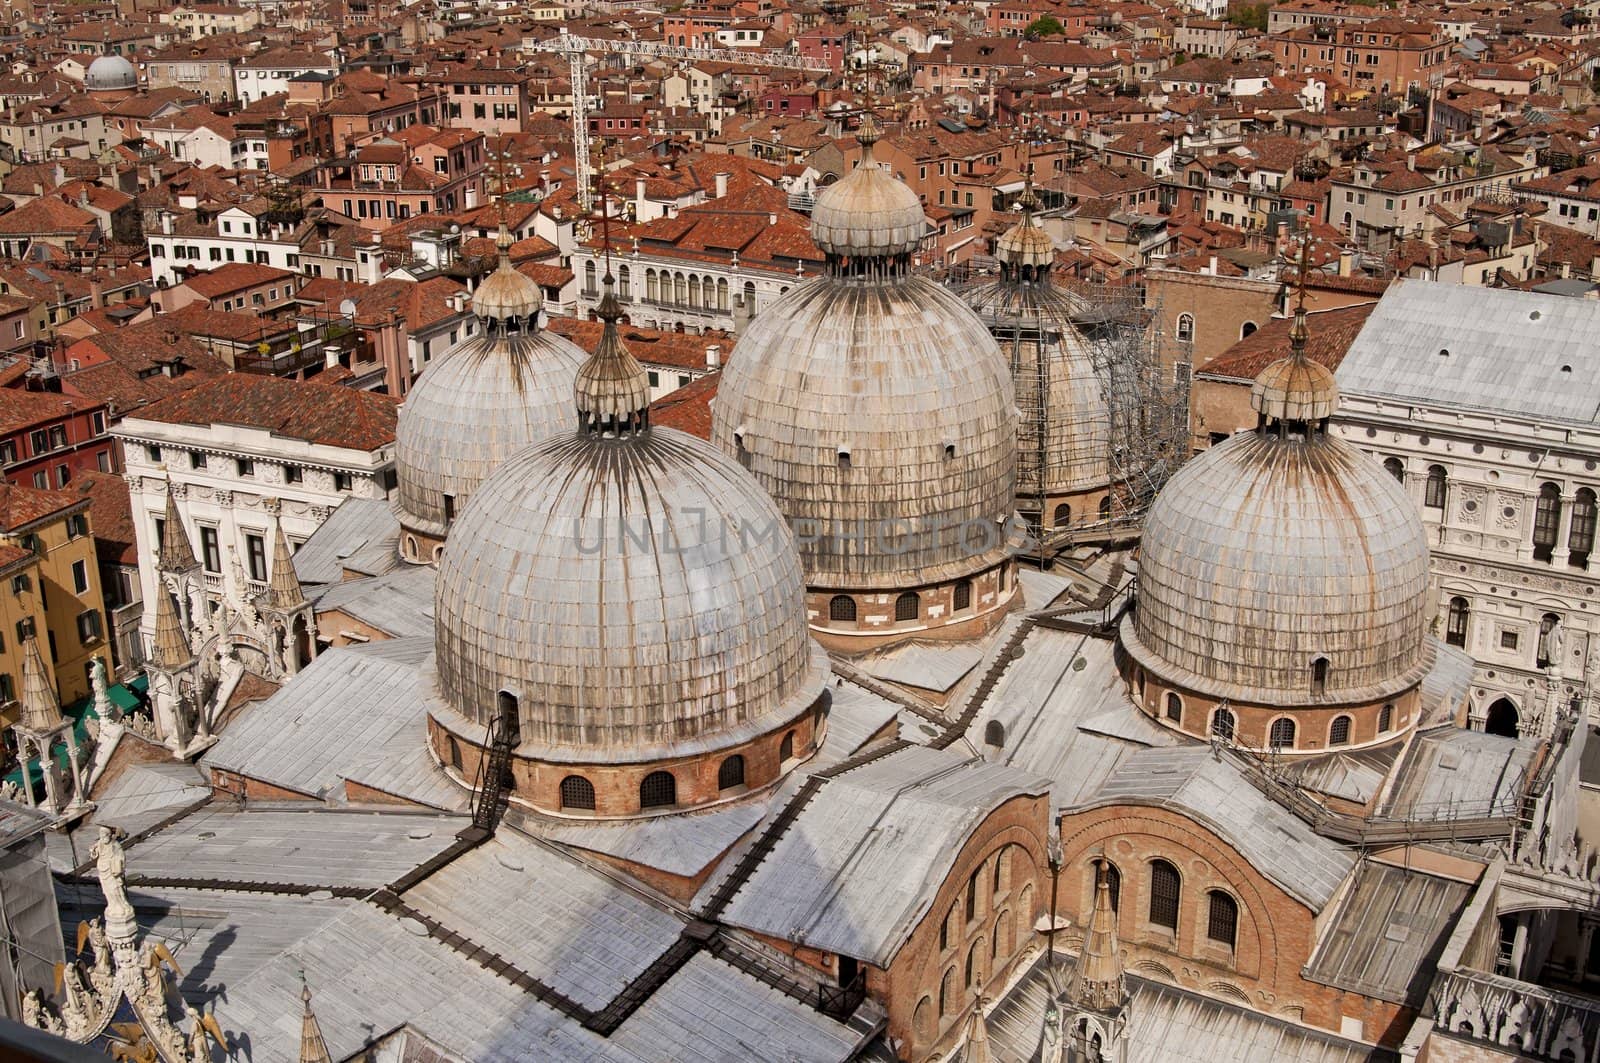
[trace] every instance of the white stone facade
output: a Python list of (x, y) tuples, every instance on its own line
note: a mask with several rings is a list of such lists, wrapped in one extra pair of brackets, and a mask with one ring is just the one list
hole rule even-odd
[[(1600, 489), (1600, 431), (1550, 425), (1497, 413), (1403, 403), (1347, 393), (1332, 430), (1403, 474), (1405, 487), (1420, 508), (1428, 531), (1436, 597), (1430, 631), (1445, 641), (1462, 646), (1478, 662), (1469, 701), (1473, 727), (1485, 728), (1498, 701), (1510, 702), (1520, 732), (1548, 734), (1557, 708), (1581, 696), (1591, 717), (1597, 717), (1589, 682), (1600, 665), (1600, 555), (1590, 561), (1594, 525), (1584, 519)], [(1467, 603), (1464, 614), (1451, 606), (1457, 598)], [(1550, 617), (1560, 618), (1552, 636)]]
[[(700, 333), (712, 328), (737, 333), (751, 319), (787, 291), (810, 277), (793, 272), (744, 267), (736, 258), (726, 263), (635, 252), (623, 255), (612, 254), (612, 269), (617, 280), (617, 295), (631, 324), (652, 328)], [(601, 299), (606, 265), (603, 251), (581, 246), (573, 253), (572, 266), (577, 282), (579, 315), (589, 319)]]
[[(255, 595), (265, 590), (272, 555), (274, 522), (280, 521), (292, 549), (309, 537), (347, 497), (385, 498), (393, 476), (393, 444), (371, 452), (326, 446), (277, 436), (265, 430), (226, 425), (204, 426), (145, 421), (129, 416), (115, 432), (123, 444), (137, 546), (142, 601), (156, 602), (158, 542), (157, 525), (165, 516), (167, 486), (170, 480), (209, 597), (215, 602), (230, 593)], [(147, 609), (140, 628), (147, 647), (154, 636), (154, 609)]]

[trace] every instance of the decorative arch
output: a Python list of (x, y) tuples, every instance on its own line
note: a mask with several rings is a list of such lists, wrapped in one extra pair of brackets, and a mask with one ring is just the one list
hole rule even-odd
[(1193, 314), (1185, 312), (1179, 315), (1176, 321), (1175, 336), (1179, 342), (1193, 342), (1195, 335), (1195, 318)]
[(596, 792), (593, 783), (583, 776), (571, 775), (563, 779), (559, 785), (559, 801), (561, 810), (570, 810), (593, 811), (596, 807)]
[(1484, 732), (1514, 738), (1520, 736), (1520, 713), (1514, 701), (1508, 696), (1501, 696), (1490, 705), (1485, 716)]
[(1268, 732), (1268, 749), (1291, 749), (1295, 748), (1297, 733), (1297, 725), (1293, 717), (1287, 716), (1280, 716), (1271, 722)]
[(1164, 698), (1164, 715), (1166, 719), (1181, 726), (1182, 722), (1184, 705), (1182, 697), (1176, 691), (1168, 691)]
[(849, 595), (842, 594), (831, 597), (829, 605), (829, 621), (854, 623), (857, 618), (857, 607), (854, 598)]
[(1335, 747), (1347, 745), (1351, 742), (1352, 719), (1349, 715), (1341, 714), (1333, 719), (1329, 727), (1328, 740), (1328, 746)]
[(640, 783), (639, 798), (641, 809), (664, 808), (671, 807), (677, 803), (675, 777), (668, 771), (657, 771), (646, 775)]

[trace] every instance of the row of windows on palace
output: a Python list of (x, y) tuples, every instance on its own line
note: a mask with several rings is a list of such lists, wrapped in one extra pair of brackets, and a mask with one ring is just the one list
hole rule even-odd
[[(1594, 545), (1597, 521), (1600, 516), (1600, 504), (1595, 491), (1586, 487), (1577, 490), (1573, 496), (1571, 522), (1567, 538), (1567, 565), (1587, 570)], [(1558, 548), (1563, 507), (1562, 488), (1558, 483), (1546, 482), (1540, 486), (1536, 500), (1532, 533), (1533, 555), (1536, 560), (1551, 563)], [(1423, 504), (1425, 508), (1442, 512), (1446, 506), (1448, 491), (1448, 473), (1443, 465), (1433, 464), (1428, 467), (1425, 475)], [(1384, 460), (1383, 467), (1403, 485), (1406, 481), (1406, 466), (1400, 458), (1391, 457)], [(1477, 508), (1477, 502), (1470, 499), (1463, 503), (1463, 509), (1470, 513)], [(1507, 510), (1505, 517), (1515, 516), (1515, 511)]]
[[(242, 478), (254, 478), (256, 474), (256, 461), (249, 458), (235, 458), (233, 462), (235, 476)], [(283, 467), (284, 482), (288, 484), (302, 484), (305, 472), (300, 466), (286, 463)], [(353, 489), (353, 476), (349, 473), (337, 471), (333, 473), (335, 490), (345, 494)], [(191, 470), (201, 470), (209, 468), (210, 456), (200, 451), (189, 451), (189, 462)], [(153, 444), (145, 446), (146, 456), (152, 464), (160, 464), (164, 461), (162, 447)]]
[[(647, 302), (702, 310), (728, 312), (730, 308), (730, 285), (726, 278), (703, 277), (697, 274), (649, 268), (644, 271), (644, 290), (641, 298)], [(598, 278), (599, 268), (594, 260), (584, 263), (584, 297), (593, 298), (599, 297)], [(616, 273), (618, 299), (633, 300), (632, 271), (628, 265), (620, 265)], [(756, 308), (756, 284), (747, 280), (742, 285), (743, 305), (753, 314)], [(779, 294), (786, 293), (790, 288), (783, 286)]]

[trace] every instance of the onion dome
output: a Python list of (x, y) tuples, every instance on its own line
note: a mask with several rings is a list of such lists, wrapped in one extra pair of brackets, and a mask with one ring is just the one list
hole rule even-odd
[(1023, 196), (1018, 199), (1024, 213), (1017, 223), (995, 241), (995, 258), (1012, 273), (1025, 268), (1031, 270), (1048, 270), (1053, 266), (1055, 251), (1053, 240), (1034, 222), (1033, 213), (1039, 205), (1029, 177)]
[(1012, 383), (1005, 359), (984, 324), (954, 293), (910, 272), (911, 236), (887, 238), (877, 204), (893, 202), (908, 227), (916, 196), (871, 159), (875, 125), (863, 126), (865, 154), (858, 168), (819, 197), (812, 235), (828, 254), (825, 274), (792, 289), (746, 326), (724, 371), (713, 408), (712, 440), (754, 473), (801, 536), (801, 554), (810, 586), (846, 591), (910, 588), (964, 578), (998, 564), (1009, 556), (999, 527), (1014, 511), (1016, 415)]
[(1375, 701), (1393, 696), (1417, 684), (1426, 668), (1424, 644), (1429, 551), (1420, 515), (1400, 484), (1367, 455), (1325, 429), (1338, 398), (1329, 373), (1304, 359), (1304, 309), (1297, 314), (1293, 355), (1264, 369), (1252, 391), (1262, 422), (1254, 432), (1241, 432), (1190, 461), (1168, 482), (1148, 512), (1141, 547), (1137, 611), (1121, 632), (1128, 652), (1153, 675), (1211, 696), (1266, 706), (1310, 706)]
[(119, 55), (105, 54), (98, 57), (91, 62), (85, 73), (85, 88), (90, 91), (131, 91), (138, 88), (138, 75), (132, 64), (125, 58)]
[(910, 255), (917, 250), (928, 229), (921, 198), (908, 186), (894, 176), (886, 165), (873, 160), (871, 147), (881, 136), (872, 115), (867, 114), (856, 136), (863, 148), (863, 160), (849, 175), (818, 194), (812, 213), (812, 239), (825, 254), (848, 258)]
[(586, 355), (572, 341), (537, 328), (540, 294), (537, 284), (510, 266), (509, 236), (502, 225), (498, 267), (480, 283), (473, 305), (480, 322), (478, 334), (445, 354), (423, 371), (401, 409), (396, 441), (399, 519), (403, 529), (402, 555), (412, 561), (432, 561), (432, 547), (444, 539), (454, 518), (480, 483), (511, 454), (570, 425), (572, 380)]
[(618, 310), (607, 277), (604, 336), (575, 386), (579, 427), (517, 453), (480, 486), (458, 521), (441, 558), (436, 594), (436, 663), (443, 700), (465, 719), (485, 727), (515, 698), (519, 757), (570, 764), (621, 765), (713, 752), (770, 732), (806, 714), (823, 694), (826, 657), (808, 636), (801, 571), (792, 536), (771, 499), (737, 463), (693, 436), (649, 426), (647, 374), (617, 338)]

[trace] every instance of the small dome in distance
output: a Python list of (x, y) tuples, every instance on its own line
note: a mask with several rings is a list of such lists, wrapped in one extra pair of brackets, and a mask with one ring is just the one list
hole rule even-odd
[(474, 313), (483, 318), (502, 320), (530, 318), (541, 310), (543, 299), (538, 284), (512, 266), (509, 259), (510, 236), (503, 224), (498, 238), (499, 258), (497, 268), (481, 281), (473, 296), (472, 304)]
[(90, 91), (132, 90), (137, 88), (138, 78), (136, 70), (127, 59), (116, 55), (106, 54), (98, 57), (88, 67), (85, 77), (85, 87)]
[[(1251, 393), (1252, 407), (1263, 417), (1271, 420), (1295, 422), (1319, 421), (1330, 417), (1338, 407), (1339, 392), (1334, 373), (1326, 366), (1297, 354), (1270, 363), (1253, 381)], [(1292, 336), (1298, 350), (1304, 347), (1305, 316), (1302, 310), (1297, 314)]]

